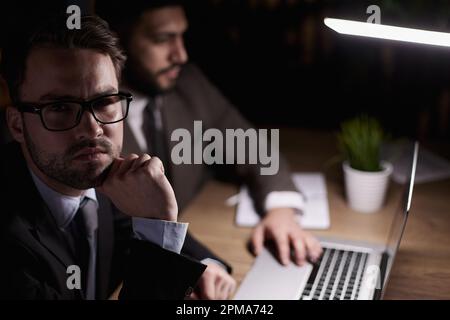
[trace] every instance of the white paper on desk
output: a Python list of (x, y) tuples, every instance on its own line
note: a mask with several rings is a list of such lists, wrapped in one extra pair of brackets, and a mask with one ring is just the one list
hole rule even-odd
[[(421, 146), (419, 150), (415, 181), (416, 184), (430, 182), (450, 178), (450, 162), (447, 160), (429, 151)], [(393, 144), (384, 144), (382, 152), (382, 157), (393, 163), (394, 169), (392, 177), (394, 181), (401, 184), (406, 182), (409, 178), (411, 170), (412, 153), (413, 147), (413, 142), (405, 142), (407, 143)]]
[[(292, 175), (295, 186), (305, 195), (305, 208), (302, 216), (299, 215), (299, 221), (303, 228), (308, 229), (326, 229), (330, 227), (329, 209), (325, 179), (322, 173), (296, 173)], [(259, 222), (260, 218), (255, 209), (252, 201), (249, 195), (247, 187), (243, 186), (239, 194), (239, 201), (237, 206), (236, 219), (237, 226), (250, 227), (254, 226)]]

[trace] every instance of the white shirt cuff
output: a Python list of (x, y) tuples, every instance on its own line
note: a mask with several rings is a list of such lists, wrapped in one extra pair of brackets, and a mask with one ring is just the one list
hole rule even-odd
[(227, 267), (222, 263), (219, 261), (215, 259), (210, 258), (206, 258), (202, 260), (201, 259), (201, 263), (206, 264), (210, 263), (214, 263), (218, 265), (224, 269), (226, 271), (227, 271)]
[(303, 196), (301, 193), (292, 191), (273, 191), (268, 194), (265, 200), (264, 208), (266, 212), (273, 209), (280, 208), (291, 208), (295, 210), (299, 213), (302, 213), (305, 205), (305, 201)]
[(183, 246), (188, 227), (188, 223), (173, 222), (162, 220), (132, 217), (132, 221), (134, 233), (137, 239), (151, 242), (165, 249), (179, 254)]

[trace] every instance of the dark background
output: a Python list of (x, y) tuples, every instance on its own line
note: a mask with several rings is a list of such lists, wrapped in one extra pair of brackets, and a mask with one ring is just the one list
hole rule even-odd
[(191, 26), (186, 40), (191, 57), (241, 110), (247, 118), (260, 125), (290, 126), (335, 129), (343, 119), (362, 113), (366, 113), (378, 117), (386, 128), (395, 135), (406, 135), (419, 137), (423, 139), (449, 139), (449, 95), (450, 49), (339, 35), (323, 24), (323, 17), (348, 18), (363, 21), (367, 19), (366, 9), (371, 3), (381, 6), (381, 23), (449, 32), (449, 1), (318, 1), (285, 0), (259, 1), (197, 1), (188, 10)]
[[(444, 48), (338, 35), (323, 24), (323, 17), (349, 18), (362, 21), (367, 21), (366, 8), (374, 3), (381, 7), (381, 23), (449, 32), (450, 2), (418, 0), (406, 1), (288, 0), (195, 0), (185, 2), (190, 26), (186, 38), (186, 44), (190, 57), (241, 111), (246, 117), (259, 126), (316, 128), (334, 130), (338, 128), (341, 121), (350, 117), (364, 113), (377, 117), (389, 132), (396, 136), (406, 135), (424, 140), (450, 141), (450, 48)], [(92, 10), (95, 2), (88, 0), (67, 0), (67, 4), (80, 4), (85, 12)], [(4, 105), (6, 99), (5, 90), (2, 88), (0, 99)], [(2, 10), (1, 16), (18, 14)], [(25, 14), (23, 9), (16, 20), (20, 24), (20, 14)]]

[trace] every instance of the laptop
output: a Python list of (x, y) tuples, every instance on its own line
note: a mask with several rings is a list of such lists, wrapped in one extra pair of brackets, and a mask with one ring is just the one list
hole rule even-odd
[(301, 267), (292, 263), (287, 266), (282, 266), (267, 248), (263, 250), (242, 282), (234, 298), (236, 300), (366, 300), (379, 299), (383, 297), (393, 263), (403, 234), (410, 210), (416, 169), (419, 146), (416, 141), (413, 149), (410, 173), (408, 181), (404, 185), (405, 189), (398, 208), (395, 213), (386, 245), (378, 245), (341, 239), (319, 238), (323, 247), (323, 256), (314, 264), (307, 263)]

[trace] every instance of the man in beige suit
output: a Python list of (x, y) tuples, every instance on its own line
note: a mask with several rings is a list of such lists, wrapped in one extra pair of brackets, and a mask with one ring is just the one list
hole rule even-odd
[[(188, 64), (188, 56), (184, 46), (183, 37), (188, 25), (184, 10), (179, 1), (138, 1), (133, 6), (127, 5), (115, 7), (98, 0), (97, 13), (106, 19), (121, 37), (129, 59), (124, 76), (127, 89), (133, 92), (134, 104), (130, 111), (125, 127), (124, 148), (126, 152), (147, 152), (162, 159), (167, 170), (177, 198), (180, 211), (193, 199), (207, 180), (213, 177), (224, 177), (247, 184), (257, 209), (262, 216), (261, 222), (254, 229), (251, 241), (253, 252), (258, 255), (266, 241), (274, 241), (280, 262), (288, 265), (292, 249), (294, 262), (300, 265), (307, 259), (314, 261), (320, 256), (322, 250), (318, 241), (310, 234), (302, 229), (297, 222), (296, 215), (301, 212), (303, 205), (303, 198), (293, 184), (286, 164), (281, 158), (278, 173), (274, 175), (260, 175), (261, 165), (254, 164), (224, 165), (175, 164), (170, 159), (171, 151), (178, 142), (171, 141), (171, 135), (174, 130), (181, 128), (187, 129), (194, 136), (194, 121), (201, 120), (203, 129), (215, 128), (223, 132), (227, 129), (241, 129), (246, 130), (252, 127), (214, 86), (210, 83), (202, 72), (193, 64)], [(208, 266), (193, 297), (209, 299), (229, 297), (235, 286), (235, 282), (224, 270), (231, 271), (226, 264), (190, 236), (185, 241), (185, 253), (205, 262)], [(146, 133), (151, 127), (151, 134)]]

